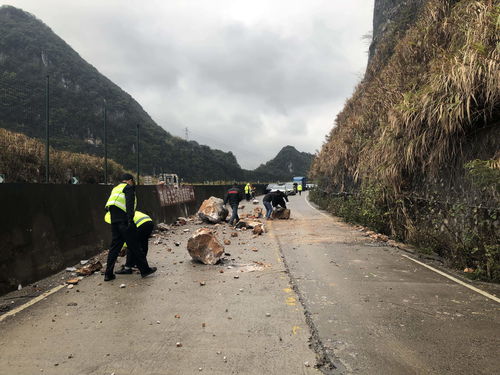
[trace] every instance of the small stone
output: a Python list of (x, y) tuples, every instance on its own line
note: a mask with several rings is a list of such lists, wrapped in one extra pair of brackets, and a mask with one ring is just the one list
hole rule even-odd
[(68, 359), (72, 359), (73, 357), (72, 353), (71, 355), (70, 353), (68, 356)]
[(270, 313), (266, 313), (266, 317), (270, 317), (272, 315)]
[(240, 288), (239, 291), (242, 292), (245, 290)]
[(238, 237), (238, 233), (234, 232), (232, 232), (231, 235), (231, 237)]
[(68, 306), (77, 306), (77, 303), (75, 302), (71, 302), (66, 305)]
[(175, 247), (176, 246), (180, 246), (180, 242), (174, 242)]
[(181, 342), (177, 342), (176, 345), (176, 347), (182, 347), (182, 343)]
[(234, 278), (235, 279), (239, 279), (239, 275), (235, 275)]
[(230, 245), (231, 243), (231, 241), (229, 239), (225, 239), (224, 242), (225, 245)]
[(216, 354), (219, 355), (223, 353), (221, 351), (217, 351)]
[(206, 323), (202, 323), (202, 327), (205, 328), (206, 327)]
[(72, 289), (75, 287), (73, 286), (75, 285), (71, 284), (67, 286), (68, 289)]
[(310, 363), (307, 361), (305, 362), (304, 363), (305, 368), (306, 367), (310, 367)]
[(126, 286), (126, 284), (120, 284), (119, 288), (120, 287), (121, 288), (125, 288)]
[(178, 314), (177, 313), (174, 317), (177, 319), (180, 319), (182, 317)]
[(206, 284), (206, 282), (205, 281), (201, 281), (199, 282), (200, 286), (205, 286)]
[(202, 371), (203, 369), (201, 367), (197, 370)]
[(220, 268), (219, 273), (224, 273), (224, 271), (225, 270), (221, 269)]

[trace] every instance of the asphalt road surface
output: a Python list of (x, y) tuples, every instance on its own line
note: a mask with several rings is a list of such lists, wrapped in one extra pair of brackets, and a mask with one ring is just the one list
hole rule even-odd
[[(335, 365), (338, 369), (332, 373), (378, 374), (500, 374), (500, 304), (460, 285), (408, 259), (406, 253), (379, 241), (373, 241), (357, 229), (311, 207), (303, 197), (292, 197), (291, 206), (295, 225), (273, 221), (271, 234), (277, 239), (293, 282), (303, 304), (315, 339), (315, 347), (327, 363)], [(489, 285), (490, 291), (499, 293), (498, 285)]]
[[(291, 198), (292, 220), (268, 222), (269, 232), (255, 238), (249, 231), (236, 231), (225, 225), (214, 227), (220, 240), (229, 239), (224, 263), (210, 267), (193, 263), (186, 251), (187, 238), (201, 225), (193, 223), (173, 229), (151, 240), (150, 263), (159, 267), (159, 273), (144, 279), (137, 275), (118, 275), (116, 280), (105, 283), (100, 273), (83, 279), (72, 289), (51, 289), (54, 293), (11, 316), (0, 316), (0, 374), (97, 374), (101, 375), (150, 374), (418, 374), (499, 374), (500, 304), (460, 285), (408, 259), (407, 253), (366, 237), (363, 232), (313, 208), (304, 195)], [(27, 286), (22, 291), (0, 297), (1, 304), (18, 301), (20, 292), (31, 296), (35, 286)], [(57, 285), (71, 276), (63, 272), (38, 285)], [(489, 292), (498, 293), (498, 286), (489, 285)], [(255, 207), (248, 204), (244, 211), (250, 212)]]

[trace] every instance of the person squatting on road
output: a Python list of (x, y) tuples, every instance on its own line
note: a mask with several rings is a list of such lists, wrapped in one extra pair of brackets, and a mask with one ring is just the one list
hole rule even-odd
[[(134, 222), (137, 228), (137, 232), (139, 244), (147, 260), (148, 247), (149, 243), (149, 239), (154, 228), (154, 223), (151, 217), (139, 211), (135, 211), (134, 218)], [(125, 265), (119, 270), (114, 272), (117, 274), (132, 274), (133, 272), (132, 268), (137, 267), (137, 263), (132, 252), (128, 251), (128, 246), (125, 242), (125, 246), (127, 246), (127, 256)], [(105, 221), (109, 224), (111, 224), (111, 219), (109, 211), (105, 216)]]
[(287, 195), (283, 192), (279, 190), (278, 190), (273, 194), (272, 199), (272, 206), (275, 208), (279, 206), (285, 209), (287, 208), (286, 205), (285, 201), (288, 202), (289, 202)]
[(127, 243), (128, 250), (132, 255), (140, 271), (142, 277), (146, 277), (156, 271), (156, 267), (149, 267), (144, 253), (141, 249), (138, 239), (136, 226), (133, 220), (137, 203), (135, 192), (135, 183), (132, 175), (125, 173), (121, 178), (122, 182), (113, 189), (107, 202), (105, 207), (110, 213), (112, 238), (107, 260), (107, 264), (104, 277), (104, 281), (109, 281), (115, 279), (114, 266), (120, 251), (124, 243)]
[(235, 224), (239, 221), (238, 212), (238, 208), (239, 202), (243, 199), (242, 194), (240, 190), (235, 183), (233, 185), (227, 192), (224, 199), (224, 204), (225, 206), (228, 202), (230, 205), (232, 210), (232, 214), (230, 218), (229, 223), (231, 225)]

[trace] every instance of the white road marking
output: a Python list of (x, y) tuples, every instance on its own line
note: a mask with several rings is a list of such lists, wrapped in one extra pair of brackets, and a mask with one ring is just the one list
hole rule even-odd
[[(450, 275), (435, 268), (404, 254), (400, 254), (404, 257), (410, 259), (410, 260), (419, 264), (422, 266), (427, 268), (451, 280), (484, 296), (500, 304), (500, 298), (493, 295), (475, 287), (460, 280)], [(311, 205), (308, 199), (308, 194), (305, 200), (306, 200), (307, 204), (312, 208), (317, 211), (324, 216), (331, 218), (332, 217), (322, 212), (315, 207)]]
[(317, 211), (322, 215), (329, 218), (333, 218), (329, 215), (324, 213), (317, 208), (312, 205), (310, 204), (312, 203), (310, 203), (308, 198), (309, 194), (307, 194), (307, 196), (305, 198), (306, 203), (313, 209)]
[(27, 308), (44, 299), (50, 295), (56, 292), (65, 287), (65, 285), (58, 285), (58, 286), (44, 293), (39, 296), (20, 306), (13, 310), (8, 312), (3, 315), (0, 316), (0, 322), (4, 320), (8, 317), (16, 314)]
[(500, 299), (495, 296), (475, 287), (460, 280), (450, 275), (435, 268), (417, 260), (411, 257), (404, 254), (400, 254), (404, 257), (410, 259), (410, 260), (423, 266), (455, 282), (480, 294), (498, 303), (500, 303)]

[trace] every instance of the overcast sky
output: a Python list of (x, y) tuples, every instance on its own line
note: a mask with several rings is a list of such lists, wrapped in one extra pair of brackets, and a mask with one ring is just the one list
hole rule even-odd
[(158, 124), (174, 135), (185, 137), (185, 127), (189, 129), (189, 139), (226, 151), (233, 151), (242, 167), (252, 169), (274, 157), (284, 145), (293, 145), (299, 150), (313, 153), (320, 148), (337, 114), (363, 75), (367, 59), (368, 41), (362, 37), (372, 32), (373, 0), (152, 0), (9, 0), (0, 3), (12, 5), (34, 14), (77, 51), (83, 58), (136, 99)]

